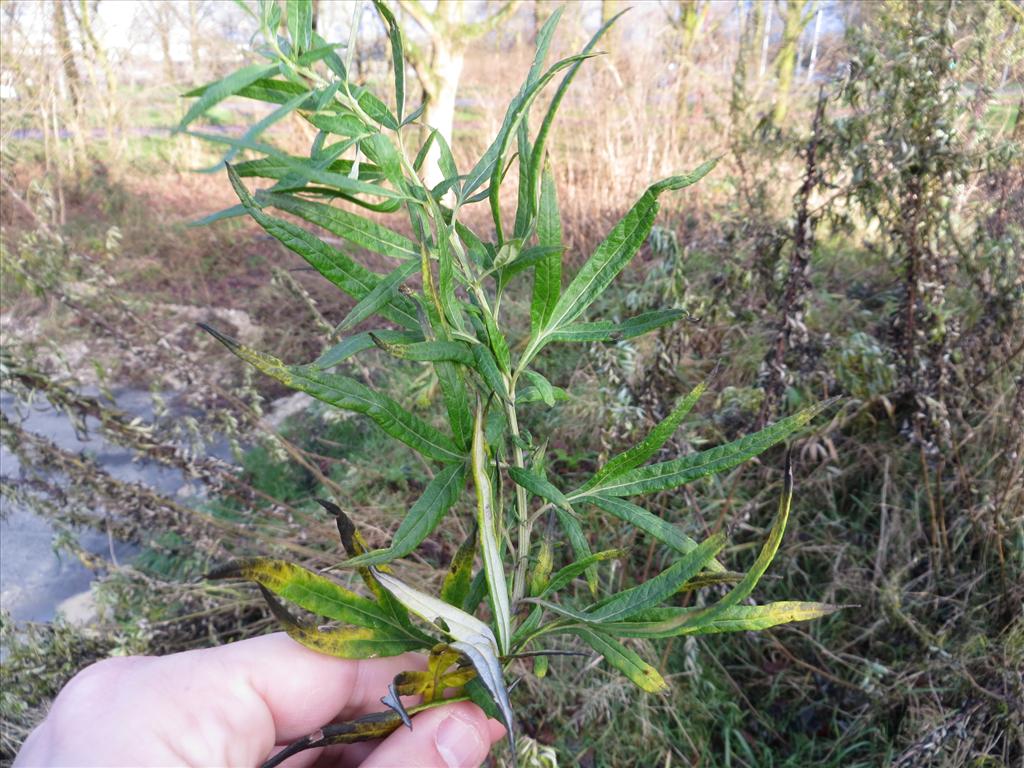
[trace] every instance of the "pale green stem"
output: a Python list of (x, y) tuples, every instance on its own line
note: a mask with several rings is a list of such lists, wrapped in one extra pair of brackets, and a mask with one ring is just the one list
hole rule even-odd
[[(513, 603), (518, 602), (525, 594), (528, 563), (529, 558), (531, 525), (528, 513), (528, 502), (525, 489), (517, 483), (516, 488), (516, 497), (518, 532), (517, 559), (516, 568), (513, 583)], [(506, 413), (511, 433), (513, 437), (513, 457), (515, 466), (525, 469), (525, 458), (522, 450), (517, 443), (520, 433), (514, 403), (514, 381), (510, 381), (511, 392), (510, 397), (511, 401), (506, 404)]]
[[(513, 584), (513, 602), (520, 600), (526, 594), (526, 580), (530, 548), (529, 543), (532, 525), (528, 513), (528, 501), (525, 488), (516, 485), (516, 506), (518, 529), (517, 561)], [(454, 232), (454, 225), (450, 242), (469, 286), (482, 311), (491, 314), (497, 324), (497, 307), (493, 310)], [(521, 372), (529, 360), (523, 360), (508, 381), (509, 400), (506, 404), (506, 414), (513, 439), (513, 457), (515, 466), (525, 469), (525, 456), (517, 443), (520, 433), (514, 402), (516, 383)], [(409, 161), (400, 129), (396, 134), (399, 146), (399, 156), (406, 174), (422, 188), (426, 194), (430, 194)], [(343, 98), (340, 92), (335, 96), (341, 100), (367, 124), (373, 123), (350, 93), (346, 81)], [(310, 69), (304, 67), (302, 73), (319, 84), (323, 84), (323, 79)], [(445, 225), (442, 220), (434, 223), (440, 233)], [(452, 215), (454, 220), (457, 210)]]

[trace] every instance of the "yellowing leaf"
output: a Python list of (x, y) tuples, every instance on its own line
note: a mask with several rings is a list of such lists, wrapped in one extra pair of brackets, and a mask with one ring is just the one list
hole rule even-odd
[(625, 674), (631, 681), (643, 690), (650, 693), (657, 693), (666, 689), (667, 685), (659, 672), (646, 662), (636, 653), (603, 632), (591, 627), (573, 627), (567, 630), (577, 635), (607, 660), (609, 664)]

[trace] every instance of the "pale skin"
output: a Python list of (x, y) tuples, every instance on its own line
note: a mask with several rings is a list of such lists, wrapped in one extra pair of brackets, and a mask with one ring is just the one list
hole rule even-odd
[[(404, 670), (424, 668), (424, 658), (415, 654), (363, 661), (338, 660), (309, 650), (280, 633), (215, 648), (185, 652), (164, 657), (127, 657), (111, 659), (92, 665), (73, 678), (57, 697), (46, 719), (29, 736), (15, 762), (15, 766), (257, 766), (288, 743), (330, 722), (347, 720), (384, 709), (379, 700), (395, 675)], [(413, 717), (413, 729), (400, 728), (382, 741), (305, 751), (284, 762), (287, 767), (324, 766), (375, 768), (460, 768), (481, 766), (494, 742), (502, 738), (505, 729), (473, 704), (464, 701), (425, 711)]]

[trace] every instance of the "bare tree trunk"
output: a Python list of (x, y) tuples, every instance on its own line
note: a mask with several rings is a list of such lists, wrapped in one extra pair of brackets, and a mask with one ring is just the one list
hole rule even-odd
[(72, 103), (76, 109), (80, 106), (81, 95), (82, 91), (81, 77), (76, 64), (74, 52), (71, 45), (64, 8), (64, 2), (58, 0), (52, 3), (54, 36), (68, 88), (69, 95)]
[[(464, 0), (446, 0), (439, 2), (433, 11), (428, 11), (420, 0), (400, 0), (400, 7), (419, 24), (431, 39), (431, 53), (411, 43), (407, 49), (407, 54), (421, 84), (427, 104), (424, 115), (424, 122), (436, 130), (450, 144), (452, 140), (458, 88), (464, 63), (465, 50), (469, 42), (490, 32), (516, 9), (519, 0), (510, 0), (485, 19), (477, 22), (468, 22), (465, 17), (466, 7)], [(440, 150), (436, 142), (430, 149), (424, 164), (424, 181), (429, 186), (435, 186), (443, 177), (438, 164)]]
[[(773, 6), (769, 3), (766, 8), (762, 32), (762, 46), (758, 77), (763, 79), (767, 70), (768, 54), (771, 35), (773, 16)], [(759, 2), (754, 8), (760, 8)]]
[(823, 12), (821, 5), (819, 3), (815, 15), (815, 21), (812, 38), (810, 55), (808, 67), (806, 75), (806, 81), (809, 85), (813, 80), (817, 58), (821, 23)]
[[(437, 130), (449, 144), (452, 143), (458, 88), (464, 63), (464, 50), (460, 47), (452, 47), (435, 40), (435, 54), (432, 68), (434, 76), (428, 96), (428, 101), (424, 116), (426, 124)], [(437, 162), (440, 156), (438, 147), (434, 146), (428, 155), (426, 183), (430, 186), (434, 186), (442, 180)]]
[(737, 124), (747, 107), (747, 79), (748, 67), (751, 63), (751, 52), (754, 46), (754, 39), (760, 23), (760, 6), (755, 4), (748, 17), (745, 5), (739, 4), (740, 13), (739, 34), (737, 48), (737, 54), (732, 77), (730, 104), (730, 129), (735, 128)]
[(201, 66), (199, 20), (198, 16), (199, 4), (199, 0), (192, 0), (188, 5), (188, 16), (189, 42), (191, 62), (191, 74), (193, 82), (198, 80)]
[(53, 22), (57, 54), (61, 61), (52, 78), (53, 91), (50, 103), (43, 108), (44, 142), (51, 126), (53, 131), (53, 140), (47, 154), (47, 167), (55, 181), (55, 193), (60, 211), (61, 224), (63, 224), (63, 183), (61, 171), (61, 157), (62, 141), (60, 133), (57, 94), (62, 74), (66, 93), (71, 106), (65, 121), (70, 137), (71, 148), (66, 159), (68, 169), (74, 178), (88, 157), (83, 125), (84, 97), (86, 90), (76, 60), (76, 55), (70, 40), (64, 2), (59, 0), (53, 3)]
[(773, 123), (777, 126), (781, 126), (788, 110), (790, 90), (792, 86), (796, 64), (799, 40), (806, 21), (803, 15), (807, 0), (787, 0), (784, 18), (783, 40), (775, 64), (777, 78), (775, 104), (772, 115)]
[(678, 0), (679, 16), (676, 26), (679, 33), (679, 81), (677, 113), (680, 125), (685, 127), (690, 111), (689, 102), (690, 80), (695, 48), (702, 36), (703, 26), (710, 9), (709, 5), (698, 0)]
[(610, 20), (618, 11), (618, 0), (601, 0), (601, 22), (603, 24)]
[[(61, 168), (60, 149), (61, 144), (60, 137), (61, 130), (59, 122), (59, 111), (56, 93), (53, 92), (51, 102), (52, 127), (54, 139), (53, 145), (56, 149), (56, 160), (51, 168), (54, 178), (54, 195), (56, 203), (56, 225), (63, 227), (66, 223), (66, 209), (64, 197), (63, 181)], [(68, 164), (74, 167), (74, 152), (70, 153), (73, 162)]]
[[(119, 115), (117, 95), (118, 87), (117, 79), (105, 48), (101, 44), (95, 34), (92, 24), (91, 11), (87, 0), (80, 0), (79, 13), (76, 18), (81, 34), (88, 44), (92, 57), (103, 72), (106, 90), (103, 107), (106, 119), (106, 132), (112, 148), (118, 145), (121, 139), (118, 127), (119, 121)], [(94, 85), (99, 91), (99, 83), (94, 81), (98, 79), (93, 75)]]
[(159, 38), (164, 67), (164, 75), (168, 84), (175, 83), (177, 79), (171, 49), (170, 37), (174, 16), (172, 7), (162, 2), (152, 5), (154, 26)]
[(91, 12), (87, 0), (80, 0), (80, 14), (77, 18), (82, 34), (88, 43), (93, 55), (103, 72), (106, 83), (108, 94), (112, 99), (117, 90), (117, 80), (106, 50), (100, 43), (95, 34), (92, 24)]

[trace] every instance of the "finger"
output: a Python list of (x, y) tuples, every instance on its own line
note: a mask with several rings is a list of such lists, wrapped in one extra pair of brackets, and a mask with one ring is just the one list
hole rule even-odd
[(426, 667), (422, 655), (412, 654), (373, 660), (341, 660), (307, 649), (281, 632), (205, 651), (221, 665), (232, 683), (248, 685), (266, 707), (273, 719), (275, 743), (287, 743), (337, 719), (350, 719), (381, 708), (380, 697), (386, 694), (387, 686), (399, 672)]
[(370, 754), (362, 764), (363, 768), (476, 768), (486, 759), (492, 743), (502, 737), (504, 730), (501, 725), (491, 720), (476, 706), (467, 702), (460, 702), (420, 713), (413, 718), (412, 730), (403, 727), (386, 738), (378, 748)]
[(395, 675), (405, 669), (423, 667), (424, 659), (415, 655), (368, 661), (341, 660), (312, 652), (279, 633), (212, 649), (185, 652), (161, 658), (120, 658), (98, 663), (78, 674), (58, 696), (48, 716), (18, 757), (26, 764), (123, 765), (166, 764), (257, 764), (266, 759), (276, 743), (287, 742), (313, 731), (340, 715), (351, 718), (382, 707), (377, 701)]

